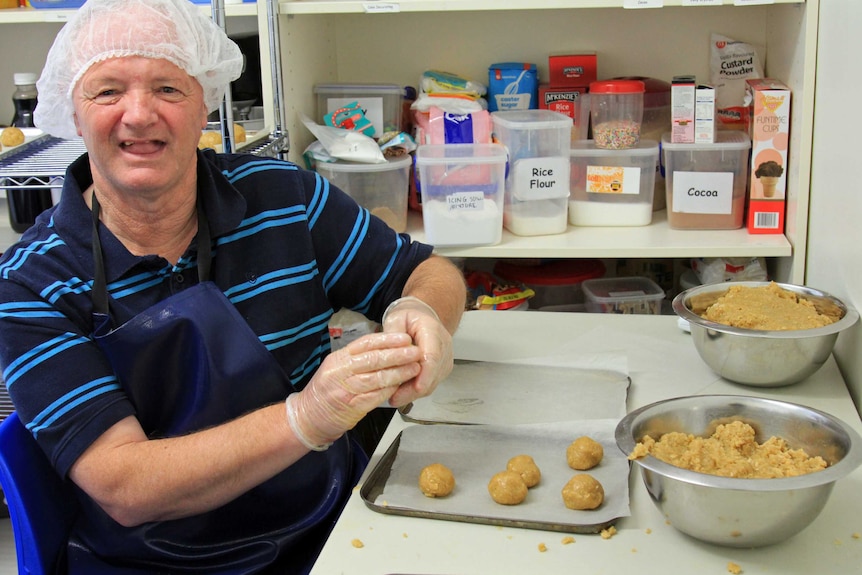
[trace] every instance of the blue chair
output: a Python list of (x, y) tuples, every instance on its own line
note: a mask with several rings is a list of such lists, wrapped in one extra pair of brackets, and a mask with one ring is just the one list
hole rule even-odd
[(77, 499), (69, 483), (62, 481), (30, 433), (21, 422), (16, 413), (13, 413), (0, 423), (0, 483), (8, 505), (15, 542), (19, 574), (46, 575), (57, 573), (57, 563), (64, 554), (69, 531), (77, 510)]

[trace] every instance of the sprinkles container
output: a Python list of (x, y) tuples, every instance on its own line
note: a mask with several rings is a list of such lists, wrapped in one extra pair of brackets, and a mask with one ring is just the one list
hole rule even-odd
[(591, 83), (589, 88), (593, 139), (597, 148), (606, 149), (628, 149), (638, 146), (643, 116), (645, 84), (639, 80), (606, 80)]

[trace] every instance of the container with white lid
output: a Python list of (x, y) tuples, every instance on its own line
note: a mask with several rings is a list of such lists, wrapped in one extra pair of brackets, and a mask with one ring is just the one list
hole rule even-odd
[(630, 314), (639, 314), (660, 315), (665, 293), (656, 283), (647, 278), (635, 276), (629, 277), (605, 278), (585, 280), (582, 285), (586, 301), (587, 310), (594, 313)]
[(569, 201), (569, 223), (578, 226), (641, 226), (650, 224), (652, 219), (655, 170), (659, 153), (658, 141), (643, 139), (635, 147), (619, 150), (602, 149), (596, 146), (593, 140), (573, 142), (570, 152), (571, 158), (571, 193)]
[(737, 229), (743, 226), (749, 167), (750, 140), (747, 134), (736, 130), (717, 131), (715, 143), (672, 143), (669, 132), (662, 136), (662, 166), (666, 181), (667, 213), (669, 226), (674, 229)]
[(506, 146), (509, 156), (509, 163), (505, 194), (504, 227), (516, 235), (529, 236), (563, 233), (567, 227), (567, 201), (569, 194), (569, 178), (570, 166), (569, 151), (573, 121), (571, 117), (549, 110), (531, 109), (527, 110), (501, 111), (491, 113), (495, 140)]
[(364, 117), (370, 122), (374, 129), (372, 137), (377, 138), (390, 131), (401, 131), (402, 113), (403, 88), (395, 84), (318, 84), (314, 86), (314, 92), (317, 97), (317, 121), (322, 124), (326, 124), (325, 115), (335, 113), (353, 103), (358, 103), (362, 110)]
[(416, 151), (416, 169), (419, 173), (416, 181), (421, 193), (422, 203), (422, 214), (426, 241), (434, 247), (492, 245), (500, 242), (502, 234), (503, 210), (507, 153), (506, 148), (499, 144), (440, 144), (419, 146)]
[(384, 163), (363, 163), (340, 160), (333, 162), (316, 162), (315, 169), (331, 183), (352, 197), (360, 205), (384, 221), (397, 232), (405, 232), (407, 225), (407, 206), (409, 183), (409, 177), (412, 160), (409, 155), (391, 159)]

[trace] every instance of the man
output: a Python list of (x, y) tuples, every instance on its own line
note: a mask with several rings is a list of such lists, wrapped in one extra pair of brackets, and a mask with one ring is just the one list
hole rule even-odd
[[(112, 572), (299, 573), (307, 571), (365, 462), (345, 434), (378, 405), (400, 406), (430, 393), (452, 368), (451, 337), (463, 311), (465, 294), (460, 273), (449, 262), (387, 227), (317, 175), (278, 160), (196, 150), (208, 111), (217, 108), (230, 81), (241, 72), (241, 53), (225, 34), (187, 0), (89, 0), (58, 34), (40, 78), (36, 125), (59, 137), (82, 136), (88, 152), (68, 168), (60, 204), (45, 214), (0, 261), (0, 360), (14, 406), (60, 475), (74, 482), (82, 506), (68, 548), (68, 569), (74, 573)], [(327, 320), (343, 306), (383, 322), (384, 333), (369, 335), (330, 355)]]

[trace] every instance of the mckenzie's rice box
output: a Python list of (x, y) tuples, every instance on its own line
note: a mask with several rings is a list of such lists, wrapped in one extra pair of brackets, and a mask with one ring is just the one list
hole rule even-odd
[(775, 234), (784, 233), (791, 94), (790, 89), (780, 81), (768, 78), (746, 80), (746, 100), (749, 106), (751, 119), (750, 130), (752, 145), (747, 223), (748, 232), (752, 234)]

